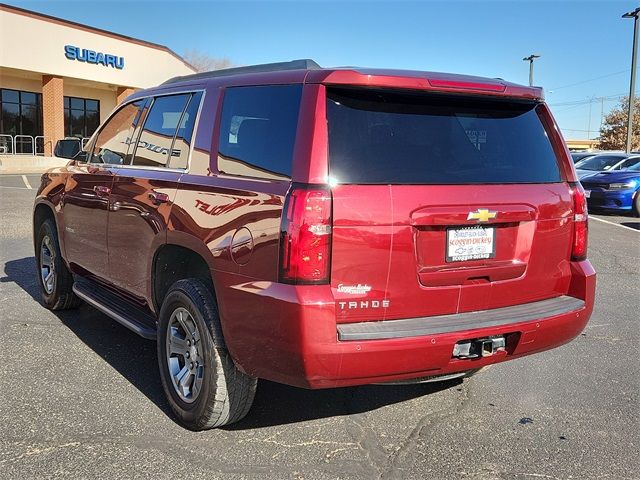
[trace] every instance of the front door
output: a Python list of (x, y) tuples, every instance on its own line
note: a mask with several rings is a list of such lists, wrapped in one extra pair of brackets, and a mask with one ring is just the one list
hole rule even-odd
[(145, 100), (139, 100), (123, 106), (115, 112), (103, 126), (88, 148), (87, 162), (71, 167), (72, 173), (66, 184), (65, 192), (62, 201), (62, 210), (64, 222), (64, 241), (66, 257), (73, 270), (81, 274), (90, 274), (105, 280), (109, 279), (108, 258), (107, 225), (111, 191), (115, 170), (125, 162), (134, 129), (139, 119)]
[(107, 233), (107, 218), (110, 192), (113, 182), (115, 167), (106, 165), (85, 164), (69, 168), (72, 172), (66, 183), (65, 193), (61, 202), (64, 222), (64, 241), (65, 255), (73, 271), (83, 274), (89, 274), (104, 278), (108, 276)]

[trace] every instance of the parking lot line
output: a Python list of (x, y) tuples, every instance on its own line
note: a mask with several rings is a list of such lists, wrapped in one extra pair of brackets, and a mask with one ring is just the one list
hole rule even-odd
[(630, 227), (623, 225), (619, 224), (606, 220), (593, 216), (589, 216), (589, 219), (597, 220), (601, 222), (605, 223), (622, 228), (638, 233), (640, 233), (640, 231)]
[(24, 183), (27, 188), (28, 189), (32, 189), (32, 187), (29, 182), (26, 176), (27, 175), (22, 175), (22, 179)]

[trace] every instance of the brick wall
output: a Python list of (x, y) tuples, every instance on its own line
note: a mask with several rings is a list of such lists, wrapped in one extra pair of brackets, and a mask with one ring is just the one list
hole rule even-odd
[(44, 151), (45, 155), (50, 156), (53, 154), (53, 149), (57, 140), (64, 138), (64, 103), (63, 99), (64, 95), (63, 91), (64, 83), (63, 78), (49, 75), (42, 75), (42, 102), (43, 124), (43, 132), (45, 139)]
[(122, 87), (118, 87), (117, 92), (117, 103), (118, 105), (122, 103), (128, 96), (134, 93), (134, 89), (132, 88)]

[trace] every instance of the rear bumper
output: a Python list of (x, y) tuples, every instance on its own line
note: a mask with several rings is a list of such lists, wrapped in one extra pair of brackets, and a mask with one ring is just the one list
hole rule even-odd
[(380, 340), (398, 338), (408, 338), (462, 332), (470, 330), (479, 330), (536, 321), (578, 311), (584, 308), (585, 304), (583, 300), (568, 296), (560, 296), (553, 298), (526, 304), (488, 310), (436, 316), (386, 321), (353, 323), (338, 325), (338, 340), (345, 341)]
[[(566, 296), (547, 301), (541, 305), (528, 304), (520, 307), (521, 315), (514, 314), (512, 321), (498, 311), (478, 312), (474, 321), (469, 321), (468, 314), (448, 316), (453, 329), (439, 328), (431, 332), (416, 330), (376, 339), (351, 336), (351, 340), (339, 340), (339, 330), (348, 331), (344, 326), (336, 327), (333, 300), (325, 302), (318, 298), (331, 298), (331, 292), (321, 287), (291, 286), (265, 282), (233, 284), (238, 278), (234, 275), (225, 274), (231, 294), (219, 299), (226, 342), (234, 359), (245, 372), (258, 377), (307, 388), (325, 388), (402, 380), (467, 371), (557, 347), (572, 340), (583, 330), (592, 312), (595, 292), (595, 272), (588, 261), (572, 263), (572, 280)], [(486, 337), (492, 335), (504, 335), (508, 341), (506, 351), (475, 359), (460, 359), (451, 357), (454, 345), (462, 340)], [(370, 323), (361, 332), (378, 332), (386, 330), (378, 324), (405, 322), (405, 326), (426, 325), (430, 318)], [(260, 312), (250, 311), (255, 302), (246, 295), (260, 297)], [(247, 315), (236, 321), (238, 309), (247, 308)], [(432, 316), (433, 324), (446, 324)], [(359, 329), (352, 324), (351, 332)]]

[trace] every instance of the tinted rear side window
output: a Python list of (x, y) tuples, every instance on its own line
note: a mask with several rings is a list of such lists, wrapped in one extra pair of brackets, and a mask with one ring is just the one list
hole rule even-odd
[(526, 103), (480, 99), (467, 97), (357, 89), (328, 89), (327, 110), (329, 137), (330, 177), (338, 183), (383, 184), (471, 184), (494, 183), (553, 183), (561, 180), (556, 156), (533, 103)]
[(271, 179), (287, 179), (291, 178), (293, 150), (295, 141), (302, 89), (302, 85), (283, 85), (279, 86), (238, 87), (226, 88), (224, 96), (219, 143), (218, 169), (222, 172), (228, 174)]

